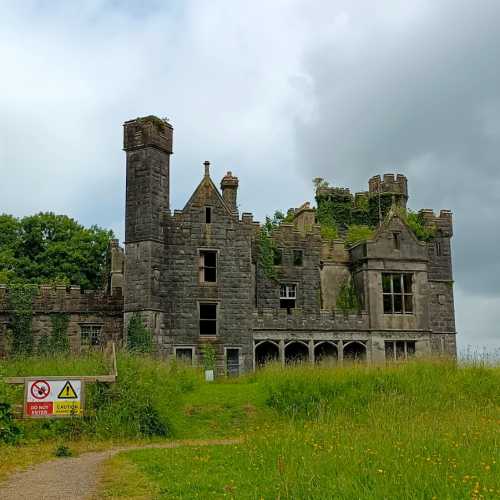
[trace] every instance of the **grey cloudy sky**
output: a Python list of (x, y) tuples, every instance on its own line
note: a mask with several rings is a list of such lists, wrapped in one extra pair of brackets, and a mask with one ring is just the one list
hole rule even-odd
[(229, 169), (240, 177), (240, 209), (254, 212), (257, 217), (313, 199), (311, 179), (320, 175), (335, 184), (349, 186), (353, 191), (366, 189), (368, 177), (378, 173), (399, 172), (408, 175), (412, 208), (450, 208), (455, 214), (454, 262), (456, 281), (456, 303), (460, 345), (500, 347), (500, 4), (497, 0), (361, 1), (242, 1), (134, 1), (93, 0), (76, 2), (28, 1), (0, 2), (0, 211), (20, 216), (47, 209), (68, 214), (88, 225), (96, 223), (123, 235), (124, 157), (121, 148), (121, 124), (128, 119), (149, 114), (169, 117), (175, 128), (171, 184), (172, 208), (182, 208), (200, 179), (203, 161), (209, 158), (216, 181)]

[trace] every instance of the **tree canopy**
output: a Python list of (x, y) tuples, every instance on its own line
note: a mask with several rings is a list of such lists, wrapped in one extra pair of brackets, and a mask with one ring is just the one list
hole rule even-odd
[(96, 226), (86, 228), (67, 216), (48, 212), (22, 218), (18, 218), (5, 214), (0, 214), (0, 283), (7, 284), (27, 283), (40, 284), (70, 284), (79, 285), (85, 289), (95, 289), (103, 286), (106, 279), (108, 245), (114, 233)]

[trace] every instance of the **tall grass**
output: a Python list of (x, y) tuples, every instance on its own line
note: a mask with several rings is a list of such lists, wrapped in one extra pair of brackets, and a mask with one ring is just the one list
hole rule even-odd
[[(192, 390), (201, 381), (199, 376), (194, 370), (158, 361), (149, 357), (120, 353), (117, 358), (119, 377), (116, 384), (94, 383), (86, 384), (86, 395), (85, 416), (81, 418), (58, 420), (40, 420), (24, 421), (20, 424), (25, 440), (37, 440), (63, 436), (74, 439), (84, 436), (100, 439), (109, 438), (133, 438), (159, 436), (171, 436), (176, 432), (172, 424), (173, 416), (179, 409), (183, 394)], [(55, 357), (30, 357), (0, 361), (0, 377), (13, 376), (54, 376), (61, 375), (70, 376), (107, 374), (110, 369), (108, 362), (102, 354), (93, 353), (76, 357), (59, 356)], [(23, 386), (9, 386), (1, 379), (0, 384), (0, 401), (13, 405), (23, 403)]]
[[(284, 418), (270, 417), (249, 432), (246, 442), (240, 446), (168, 450), (140, 450), (116, 458), (108, 472), (106, 495), (151, 495), (156, 498), (287, 498), (291, 499), (354, 498), (386, 499), (391, 498), (500, 498), (500, 369), (481, 366), (460, 367), (450, 363), (421, 363), (378, 367), (357, 367), (336, 369), (301, 366), (293, 368), (270, 367), (227, 387), (243, 392), (252, 384), (265, 394), (264, 403)], [(141, 478), (142, 492), (120, 475), (120, 469), (134, 472)]]
[(340, 414), (354, 417), (366, 414), (372, 406), (386, 404), (401, 404), (400, 409), (407, 408), (412, 412), (440, 412), (478, 405), (496, 406), (500, 405), (500, 368), (491, 368), (478, 364), (459, 367), (456, 363), (444, 361), (436, 362), (419, 362), (370, 367), (358, 365), (341, 369), (322, 368), (303, 365), (290, 370), (275, 366), (262, 372), (259, 377), (266, 388), (268, 395), (267, 403), (281, 413), (291, 416), (316, 417), (321, 414), (333, 416)]

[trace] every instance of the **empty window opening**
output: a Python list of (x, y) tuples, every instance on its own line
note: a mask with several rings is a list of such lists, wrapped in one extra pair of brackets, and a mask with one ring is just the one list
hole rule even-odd
[(256, 346), (255, 351), (255, 363), (256, 367), (261, 367), (271, 362), (277, 362), (279, 359), (279, 348), (274, 342), (265, 341)]
[(205, 336), (217, 336), (217, 304), (213, 303), (199, 303), (199, 321), (200, 335)]
[(192, 348), (176, 348), (175, 355), (176, 353), (176, 361), (180, 363), (188, 365), (192, 365), (193, 363), (193, 352)]
[(323, 364), (334, 365), (338, 362), (338, 352), (337, 348), (333, 343), (329, 342), (323, 342), (315, 346), (314, 352), (315, 356), (315, 362), (319, 364)]
[(399, 250), (400, 250), (400, 233), (398, 232), (394, 232), (393, 235), (393, 241), (394, 249)]
[(280, 308), (287, 309), (288, 313), (291, 314), (291, 309), (295, 308), (296, 298), (296, 294), (297, 284), (280, 284)]
[(343, 351), (343, 355), (344, 361), (349, 362), (364, 362), (366, 359), (366, 349), (365, 345), (359, 342), (350, 342), (344, 347)]
[(226, 372), (228, 376), (239, 376), (239, 365), (240, 367), (239, 358), (239, 354), (240, 350), (235, 348), (228, 348), (226, 351)]
[(442, 249), (441, 242), (437, 241), (435, 243), (435, 255), (438, 256), (442, 256)]
[(292, 342), (285, 347), (285, 362), (288, 364), (295, 364), (304, 363), (309, 361), (309, 351), (308, 347), (301, 342)]
[(273, 253), (273, 265), (278, 266), (282, 265), (283, 256), (283, 252), (282, 249), (274, 248), (272, 249)]
[(202, 282), (215, 283), (217, 280), (217, 252), (215, 251), (202, 250), (200, 253), (200, 281)]
[(413, 314), (412, 274), (404, 274), (394, 273), (382, 273), (383, 300), (384, 314)]
[(98, 325), (80, 325), (81, 343), (81, 347), (93, 347), (101, 345), (101, 338), (102, 326)]
[(411, 341), (392, 340), (390, 341), (385, 341), (385, 353), (386, 361), (395, 361), (406, 360), (415, 356), (416, 348), (416, 341)]
[(303, 264), (303, 251), (301, 250), (294, 250), (293, 253), (293, 265), (296, 266), (302, 266)]
[(210, 207), (205, 207), (205, 222), (206, 224), (210, 224), (212, 221), (212, 208)]

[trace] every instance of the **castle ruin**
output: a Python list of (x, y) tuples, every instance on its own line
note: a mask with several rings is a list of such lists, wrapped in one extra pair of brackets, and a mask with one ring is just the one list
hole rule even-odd
[[(82, 345), (100, 345), (110, 340), (121, 341), (126, 334), (126, 326), (133, 314), (139, 314), (153, 334), (156, 351), (163, 357), (200, 365), (202, 345), (210, 342), (216, 350), (218, 372), (232, 374), (248, 372), (270, 360), (284, 363), (298, 361), (342, 363), (348, 360), (380, 362), (436, 355), (456, 356), (456, 351), (451, 254), (452, 214), (444, 209), (437, 216), (431, 209), (418, 212), (424, 228), (433, 228), (432, 238), (421, 241), (403, 217), (409, 195), (405, 176), (388, 174), (369, 179), (369, 191), (352, 195), (349, 190), (319, 184), (316, 194), (318, 209), (311, 208), (308, 203), (289, 211), (287, 218), (270, 233), (273, 252), (271, 271), (261, 264), (261, 227), (251, 214), (237, 211), (238, 179), (230, 171), (222, 178), (219, 190), (210, 176), (210, 165), (206, 161), (200, 182), (182, 210), (170, 210), (170, 160), (173, 149), (173, 128), (167, 121), (148, 116), (124, 123), (124, 149), (126, 156), (126, 205), (124, 250), (113, 240), (111, 272), (107, 291), (81, 293), (78, 287), (42, 287), (34, 301), (34, 333), (40, 336), (48, 327), (51, 312), (69, 313), (71, 349), (78, 351)], [(11, 316), (8, 304), (8, 288), (0, 286), (0, 353)], [(350, 224), (368, 225), (375, 229), (370, 237), (346, 246), (345, 234)], [(338, 238), (324, 237), (318, 218), (320, 212), (327, 213), (338, 229)], [(341, 305), (345, 295), (355, 297), (355, 308)]]

